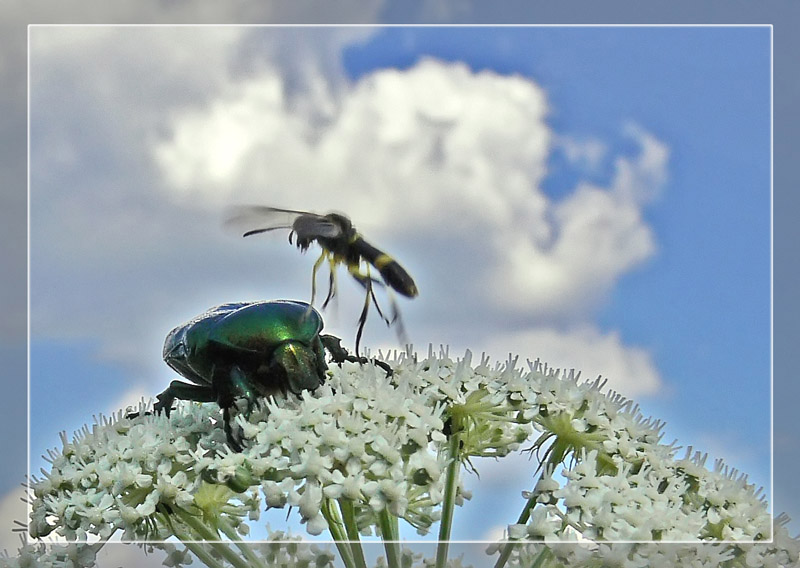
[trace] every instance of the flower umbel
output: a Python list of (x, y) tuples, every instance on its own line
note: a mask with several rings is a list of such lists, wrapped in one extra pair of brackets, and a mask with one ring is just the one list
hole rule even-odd
[[(51, 534), (75, 541), (120, 536), (125, 540), (159, 541), (176, 536), (197, 559), (209, 566), (268, 566), (263, 551), (242, 541), (263, 508), (292, 506), (312, 536), (328, 530), (346, 567), (366, 567), (359, 537), (376, 534), (385, 542), (385, 566), (399, 567), (413, 560), (399, 545), (401, 519), (423, 535), (440, 520), (439, 540), (448, 540), (454, 507), (469, 498), (458, 472), (475, 457), (502, 458), (526, 445), (540, 457), (539, 478), (521, 504), (521, 516), (507, 528), (509, 538), (524, 543), (495, 546), (497, 565), (565, 565), (557, 541), (582, 541), (581, 547), (572, 547), (571, 566), (598, 552), (640, 565), (650, 548), (603, 544), (609, 541), (757, 541), (770, 539), (772, 522), (764, 499), (744, 477), (718, 463), (710, 472), (696, 453), (676, 458), (677, 447), (660, 443), (662, 424), (643, 418), (634, 404), (613, 393), (603, 393), (601, 381), (581, 382), (575, 373), (561, 373), (535, 362), (522, 369), (515, 359), (491, 366), (485, 356), (473, 367), (470, 353), (458, 361), (431, 351), (423, 360), (404, 352), (389, 359), (392, 377), (373, 364), (331, 365), (325, 385), (299, 398), (270, 399), (247, 416), (235, 417), (245, 451), (229, 451), (216, 404), (180, 403), (170, 416), (144, 414), (131, 418), (121, 412), (77, 433), (71, 441), (62, 435), (63, 449), (48, 454), (52, 467), (31, 482), (32, 504), (29, 531), (37, 539)], [(742, 544), (724, 547), (714, 558), (724, 562), (756, 554)], [(782, 545), (769, 554), (797, 559), (796, 543), (784, 534)], [(450, 563), (447, 546), (440, 546), (432, 563), (442, 568)], [(177, 566), (185, 559), (170, 553), (169, 562)], [(332, 560), (321, 551), (320, 567)]]

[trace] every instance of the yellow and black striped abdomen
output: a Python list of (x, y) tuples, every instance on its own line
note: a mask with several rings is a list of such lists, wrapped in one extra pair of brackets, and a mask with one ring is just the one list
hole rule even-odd
[(412, 298), (418, 295), (418, 290), (414, 281), (405, 269), (395, 260), (387, 254), (368, 243), (364, 239), (359, 236), (353, 241), (352, 246), (355, 251), (357, 251), (361, 258), (373, 265), (380, 273), (385, 283), (397, 292), (405, 296)]

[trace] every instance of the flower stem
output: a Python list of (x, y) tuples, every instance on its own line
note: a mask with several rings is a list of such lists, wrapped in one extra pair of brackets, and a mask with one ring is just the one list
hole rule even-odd
[(253, 568), (267, 568), (262, 559), (260, 558), (254, 553), (251, 545), (242, 541), (240, 536), (226, 518), (219, 516), (217, 518), (219, 526), (223, 533), (236, 545)]
[(449, 547), (449, 541), (451, 532), (455, 501), (458, 484), (458, 479), (461, 462), (459, 453), (460, 445), (460, 436), (458, 432), (452, 432), (449, 439), (447, 448), (449, 460), (446, 478), (441, 518), (435, 568), (442, 568), (446, 566)]
[(210, 528), (202, 522), (195, 516), (179, 508), (174, 508), (175, 513), (183, 523), (192, 529), (204, 540), (214, 548), (227, 560), (236, 568), (252, 568), (244, 559), (234, 553), (226, 543), (220, 540), (219, 535), (216, 531)]
[(538, 554), (531, 568), (538, 568), (543, 566), (546, 561), (553, 557), (553, 553), (547, 546), (543, 546), (542, 550)]
[(208, 552), (204, 548), (200, 543), (197, 543), (194, 536), (186, 533), (178, 528), (179, 526), (172, 522), (169, 514), (163, 514), (162, 516), (165, 524), (169, 527), (170, 530), (184, 545), (190, 551), (208, 568), (224, 568), (222, 563), (215, 558)]
[(338, 500), (339, 505), (344, 523), (345, 528), (354, 560), (358, 568), (366, 568), (366, 563), (362, 548), (360, 541), (354, 504), (351, 499), (343, 498)]
[(176, 532), (175, 535), (183, 542), (184, 546), (196, 556), (203, 564), (209, 568), (224, 568), (224, 565), (210, 554), (205, 548), (203, 544), (194, 541), (187, 535), (182, 536)]
[[(529, 520), (531, 511), (536, 505), (539, 494), (535, 489), (531, 493), (531, 494), (522, 510), (516, 523), (517, 524), (525, 524)], [(515, 544), (512, 542), (507, 542), (503, 547), (500, 555), (494, 567), (495, 568), (503, 568), (509, 558)], [(545, 467), (540, 475), (539, 480), (543, 479), (548, 472), (553, 470)]]
[(385, 507), (378, 515), (378, 518), (385, 550), (387, 555), (387, 563), (389, 568), (401, 568), (401, 555), (398, 530), (396, 530), (397, 526), (395, 522), (393, 522), (392, 517)]
[(328, 524), (329, 530), (342, 560), (346, 568), (356, 568), (356, 562), (353, 553), (352, 547), (347, 544), (348, 537), (344, 530), (344, 524), (338, 513), (337, 509), (333, 507), (331, 499), (325, 498), (321, 508), (321, 512)]

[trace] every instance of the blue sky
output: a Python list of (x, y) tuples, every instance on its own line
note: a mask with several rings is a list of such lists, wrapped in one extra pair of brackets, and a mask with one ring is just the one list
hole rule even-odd
[[(279, 238), (241, 244), (219, 229), (220, 211), (227, 203), (249, 201), (325, 211), (340, 202), (364, 233), (395, 254), (419, 278), (421, 298), (401, 305), (414, 343), (442, 342), (503, 358), (504, 349), (605, 375), (613, 387), (639, 400), (645, 413), (667, 421), (667, 438), (726, 459), (761, 485), (769, 486), (770, 390), (770, 32), (769, 28), (578, 28), (519, 28), (269, 29), (215, 35), (192, 55), (193, 30), (85, 29), (36, 29), (31, 37), (31, 455), (57, 443), (57, 431), (77, 429), (93, 414), (159, 391), (174, 377), (160, 360), (160, 345), (169, 329), (216, 303), (264, 297), (307, 297), (311, 258), (300, 257)], [(359, 300), (343, 281), (339, 313), (325, 316), (332, 330), (348, 340), (354, 333), (347, 316)], [(230, 117), (258, 106), (265, 103), (273, 114), (245, 136)], [(482, 185), (457, 173), (464, 163), (481, 165), (497, 186)], [(210, 146), (224, 134), (241, 144), (224, 161)], [(422, 143), (464, 150), (435, 162), (420, 149)], [(374, 324), (364, 341), (390, 348), (395, 339)], [(308, 159), (333, 156), (353, 164), (347, 171)], [(302, 141), (307, 129), (331, 145), (327, 150)], [(276, 87), (288, 94), (284, 107), (272, 100)], [(604, 214), (594, 218), (591, 198), (600, 198)], [(424, 91), (437, 84), (441, 106)], [(485, 109), (468, 120), (464, 108)], [(506, 253), (517, 244), (529, 256)], [(374, 115), (388, 126), (373, 131)], [(273, 139), (262, 132), (281, 127)], [(593, 221), (597, 231), (579, 231)]]
[[(746, 437), (754, 436), (761, 466), (768, 464), (770, 330), (770, 64), (768, 28), (558, 28), (450, 29), (446, 34), (435, 28), (388, 30), (368, 46), (347, 51), (344, 59), (354, 77), (386, 64), (406, 68), (423, 53), (453, 61), (466, 60), (474, 70), (489, 69), (531, 77), (546, 90), (553, 110), (549, 122), (557, 131), (601, 138), (626, 151), (626, 140), (619, 138), (620, 125), (634, 119), (670, 145), (669, 181), (658, 202), (643, 212), (658, 236), (659, 250), (644, 266), (624, 276), (596, 315), (601, 326), (620, 329), (622, 336), (649, 346), (664, 378), (678, 390), (651, 402), (657, 417), (668, 410), (679, 419), (674, 428), (703, 428), (709, 405), (729, 409), (719, 415), (719, 432), (736, 433), (741, 418), (729, 412), (743, 401), (760, 423), (750, 425)], [(570, 191), (579, 175), (559, 152), (552, 153), (548, 164), (553, 173), (542, 183), (548, 194), (558, 196)], [(609, 163), (594, 174), (601, 182), (609, 177)]]

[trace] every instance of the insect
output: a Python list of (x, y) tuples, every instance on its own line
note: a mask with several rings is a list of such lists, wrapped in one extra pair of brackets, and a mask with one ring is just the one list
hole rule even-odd
[[(371, 300), (382, 319), (389, 325), (396, 324), (399, 337), (404, 338), (404, 331), (396, 303), (390, 293), (392, 317), (388, 319), (381, 310), (374, 293), (373, 284), (389, 288), (406, 297), (413, 298), (418, 295), (418, 289), (412, 277), (399, 263), (387, 254), (369, 243), (359, 234), (348, 217), (339, 213), (320, 215), (315, 213), (262, 206), (245, 206), (231, 209), (231, 215), (226, 224), (244, 229), (244, 237), (279, 229), (290, 229), (289, 241), (304, 252), (316, 241), (323, 251), (314, 265), (312, 275), (312, 306), (316, 295), (316, 274), (323, 262), (328, 261), (330, 270), (328, 294), (322, 306), (323, 310), (335, 294), (335, 269), (338, 264), (344, 264), (352, 277), (366, 289), (364, 305), (358, 321), (355, 349), (357, 355)], [(380, 279), (371, 276), (370, 267), (374, 267), (380, 275)], [(362, 260), (366, 265), (362, 272)]]
[[(305, 302), (285, 300), (229, 303), (214, 307), (172, 330), (166, 338), (162, 356), (168, 365), (191, 383), (174, 380), (157, 398), (153, 412), (164, 412), (169, 416), (174, 399), (217, 403), (223, 411), (224, 429), (230, 448), (239, 453), (243, 447), (234, 437), (231, 424), (231, 409), (239, 398), (245, 398), (248, 415), (260, 397), (289, 392), (298, 395), (304, 390), (313, 391), (325, 381), (327, 367), (324, 351), (329, 352), (333, 361), (337, 363), (348, 361), (364, 363), (367, 359), (351, 356), (340, 344), (340, 339), (331, 335), (319, 335), (324, 325), (320, 314)], [(392, 370), (385, 362), (374, 361), (390, 375)]]

